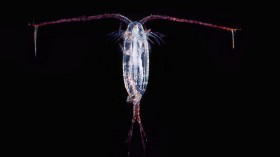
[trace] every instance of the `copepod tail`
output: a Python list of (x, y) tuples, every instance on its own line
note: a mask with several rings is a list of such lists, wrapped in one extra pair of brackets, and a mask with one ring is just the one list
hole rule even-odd
[(137, 104), (133, 104), (133, 116), (132, 121), (128, 134), (127, 143), (128, 141), (128, 157), (130, 157), (131, 141), (132, 136), (133, 132), (133, 128), (135, 121), (137, 121), (139, 125), (140, 132), (142, 145), (143, 149), (143, 157), (145, 156), (146, 149), (146, 145), (147, 139), (146, 134), (142, 125), (141, 119), (140, 116), (140, 105), (138, 102)]

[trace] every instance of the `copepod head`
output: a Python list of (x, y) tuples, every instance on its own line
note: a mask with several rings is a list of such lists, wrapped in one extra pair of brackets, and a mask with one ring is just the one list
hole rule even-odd
[(138, 35), (140, 36), (144, 34), (144, 32), (145, 34), (144, 29), (141, 23), (137, 22), (131, 22), (128, 26), (126, 32), (129, 33), (134, 36), (138, 36)]

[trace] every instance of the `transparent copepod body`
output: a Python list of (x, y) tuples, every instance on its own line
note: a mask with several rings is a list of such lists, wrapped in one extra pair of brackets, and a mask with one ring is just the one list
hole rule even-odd
[(136, 105), (140, 103), (141, 98), (145, 91), (148, 83), (149, 71), (149, 47), (146, 33), (143, 28), (142, 24), (138, 22), (133, 22), (128, 25), (127, 29), (124, 34), (123, 57), (123, 75), (125, 87), (128, 93), (127, 103), (128, 102), (130, 102)]

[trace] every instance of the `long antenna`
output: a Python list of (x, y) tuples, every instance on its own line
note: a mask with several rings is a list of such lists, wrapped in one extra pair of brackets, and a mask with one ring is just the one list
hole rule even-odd
[(37, 38), (38, 26), (34, 26), (34, 44), (35, 58), (37, 55)]
[(144, 24), (149, 21), (151, 20), (155, 20), (158, 19), (171, 21), (184, 23), (195, 24), (203, 26), (207, 26), (208, 27), (220, 29), (228, 31), (230, 31), (232, 35), (232, 45), (233, 49), (235, 48), (234, 43), (234, 32), (238, 30), (242, 30), (237, 28), (232, 28), (224, 26), (217, 25), (209, 23), (202, 22), (200, 21), (184, 19), (180, 18), (167, 16), (157, 15), (151, 15), (146, 17), (141, 20), (140, 19), (140, 23)]
[(120, 14), (100, 14), (102, 15), (87, 16), (75, 17), (73, 18), (61, 19), (53, 21), (49, 21), (35, 24), (36, 23), (30, 24), (28, 24), (34, 27), (34, 43), (35, 49), (34, 47), (35, 53), (35, 58), (37, 54), (37, 36), (38, 28), (44, 26), (57, 24), (66, 23), (78, 22), (85, 21), (95, 20), (109, 18), (113, 18), (118, 19), (126, 23), (127, 24), (131, 23), (132, 21), (126, 17)]
[(232, 38), (232, 46), (233, 50), (235, 47), (234, 44), (235, 46), (234, 38), (234, 34), (235, 30), (231, 30)]
[(83, 21), (87, 21), (100, 19), (109, 18), (115, 18), (120, 20), (126, 23), (127, 24), (131, 23), (132, 21), (126, 17), (120, 14), (103, 14), (99, 15), (89, 16), (84, 16), (71, 18), (61, 19), (53, 21), (49, 21), (35, 24), (31, 24), (35, 27), (36, 26), (40, 27), (43, 26), (56, 24), (65, 23), (79, 22)]

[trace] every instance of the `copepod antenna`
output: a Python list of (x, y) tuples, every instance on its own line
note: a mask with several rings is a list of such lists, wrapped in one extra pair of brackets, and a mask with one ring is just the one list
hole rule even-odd
[(102, 19), (110, 18), (114, 18), (122, 21), (126, 23), (127, 24), (131, 23), (132, 21), (126, 17), (120, 14), (100, 14), (102, 15), (87, 16), (83, 16), (71, 18), (61, 19), (53, 21), (47, 21), (47, 22), (28, 24), (34, 27), (34, 35), (35, 57), (37, 54), (37, 36), (38, 28), (44, 26), (52, 25), (56, 24), (67, 23), (79, 22), (95, 20)]
[(144, 24), (149, 21), (158, 19), (162, 20), (166, 20), (171, 21), (184, 23), (195, 24), (203, 26), (212, 27), (210, 28), (215, 28), (227, 31), (230, 31), (232, 36), (232, 46), (233, 50), (235, 48), (234, 44), (234, 33), (238, 30), (242, 30), (238, 28), (232, 28), (224, 26), (217, 25), (209, 23), (202, 22), (200, 21), (184, 19), (180, 18), (167, 16), (157, 15), (151, 15), (146, 17), (145, 17), (139, 21), (142, 24)]

